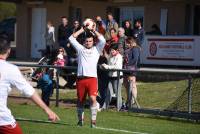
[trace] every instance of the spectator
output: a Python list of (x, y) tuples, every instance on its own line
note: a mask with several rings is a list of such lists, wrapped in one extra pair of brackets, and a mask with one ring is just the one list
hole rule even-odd
[(139, 20), (136, 20), (135, 24), (135, 28), (133, 30), (133, 36), (136, 40), (137, 41), (139, 46), (141, 47), (142, 44), (144, 40), (144, 29), (142, 27), (142, 21), (138, 19)]
[[(100, 103), (100, 107), (102, 107), (105, 101), (107, 88), (108, 84), (108, 72), (105, 71), (101, 69), (99, 69), (97, 70), (98, 80), (98, 87), (99, 95), (101, 95), (97, 97), (97, 101)], [(105, 64), (107, 64), (107, 59), (104, 54), (102, 54), (99, 59), (98, 61), (98, 65)]]
[(111, 29), (115, 29), (116, 33), (118, 30), (118, 25), (116, 21), (114, 19), (112, 13), (108, 13), (107, 15), (106, 28), (106, 32), (105, 36), (106, 40), (110, 39), (110, 36), (111, 34), (110, 35)]
[[(136, 19), (135, 25), (135, 29), (133, 31), (133, 36), (135, 40), (136, 38), (137, 43), (141, 48), (144, 41), (144, 33), (145, 33), (143, 28), (142, 27), (142, 21), (138, 19), (137, 21)], [(140, 67), (140, 57), (139, 55), (138, 63), (138, 67)]]
[[(119, 100), (119, 104), (117, 105), (118, 107), (118, 111), (121, 108), (122, 104), (121, 88), (122, 84), (122, 72), (120, 72), (120, 80), (118, 81), (117, 71), (111, 72), (113, 71), (109, 72), (109, 79), (108, 88), (106, 94), (106, 100), (103, 107), (107, 109), (111, 101), (112, 97), (117, 97), (118, 95)], [(106, 69), (122, 69), (123, 60), (122, 56), (119, 52), (118, 46), (120, 45), (117, 43), (113, 43), (110, 48), (110, 53), (108, 57), (108, 64), (102, 64), (102, 67)], [(118, 94), (118, 90), (120, 90), (120, 94)]]
[(42, 71), (43, 69), (42, 75), (38, 82), (38, 87), (41, 88), (42, 92), (42, 99), (48, 107), (50, 105), (50, 101), (49, 101), (51, 94), (52, 92), (53, 94), (53, 80), (52, 82), (53, 75), (52, 70), (50, 70), (47, 68), (43, 68)]
[[(101, 96), (97, 97), (97, 101), (100, 103), (100, 107), (102, 107), (105, 101), (106, 95), (106, 91), (108, 84), (108, 73), (100, 69), (97, 70), (98, 78), (98, 87), (99, 95)], [(105, 36), (106, 30), (106, 25), (105, 23), (100, 16), (96, 16), (97, 30), (100, 33)], [(108, 62), (107, 61), (107, 60), (105, 56), (103, 55), (105, 54), (101, 54), (101, 55), (98, 61), (98, 65), (100, 65)]]
[(148, 32), (146, 32), (146, 34), (151, 35), (162, 35), (162, 33), (160, 29), (157, 24), (154, 24), (151, 26), (152, 30)]
[(65, 66), (67, 63), (67, 56), (65, 51), (63, 47), (60, 47), (58, 51), (58, 53), (55, 63), (54, 61), (54, 65), (61, 66)]
[(67, 47), (66, 47), (69, 42), (68, 39), (71, 34), (72, 34), (72, 30), (71, 29), (68, 25), (68, 18), (67, 20), (66, 16), (64, 16), (60, 19), (62, 19), (62, 23), (63, 24), (59, 25), (58, 30), (58, 40), (59, 46), (64, 48), (67, 53), (71, 50), (67, 49)]
[(125, 35), (128, 37), (132, 37), (133, 35), (133, 30), (131, 26), (131, 22), (128, 20), (127, 19), (124, 23), (124, 27), (123, 27), (125, 31)]
[[(70, 65), (71, 66), (72, 65), (76, 65), (74, 64), (76, 57), (77, 59), (77, 55), (75, 50), (71, 45), (69, 42), (67, 45), (68, 52), (67, 50), (68, 60), (68, 65)], [(81, 29), (79, 21), (75, 20), (73, 24), (72, 31), (71, 29), (72, 33), (74, 33)], [(77, 40), (79, 43), (83, 42), (83, 37), (84, 37), (82, 33), (81, 36), (80, 34), (77, 38)]]
[[(75, 71), (63, 69), (65, 70), (62, 71), (66, 72), (64, 73), (69, 75), (65, 76), (63, 74), (63, 77), (67, 82), (68, 83), (63, 86), (67, 88), (73, 89), (75, 88), (74, 84), (76, 81), (76, 75), (74, 75), (75, 73)], [(73, 46), (69, 43), (67, 45), (68, 50), (69, 50), (67, 54), (68, 56), (67, 62), (68, 61), (67, 65), (70, 66), (77, 66), (77, 55), (76, 51)], [(74, 33), (81, 29), (80, 22), (77, 20), (75, 20), (73, 24), (72, 31), (72, 33)], [(84, 42), (84, 38), (85, 36), (83, 32), (82, 34), (81, 34), (77, 37), (77, 41), (80, 43), (83, 43)]]
[(104, 48), (104, 50), (108, 53), (109, 53), (109, 49), (112, 43), (117, 43), (119, 39), (117, 35), (117, 31), (113, 28), (111, 28), (110, 31), (110, 36), (109, 41), (108, 39)]
[(126, 39), (126, 41), (127, 49), (125, 50), (124, 65), (124, 69), (132, 70), (132, 72), (124, 73), (124, 84), (126, 89), (127, 95), (127, 101), (128, 103), (128, 98), (129, 94), (128, 89), (129, 91), (129, 83), (127, 82), (131, 82), (132, 83), (131, 87), (132, 87), (131, 91), (132, 97), (132, 104), (134, 104), (136, 99), (137, 99), (137, 95), (136, 78), (136, 72), (135, 72), (137, 69), (137, 63), (139, 58), (140, 52), (140, 48), (137, 44), (136, 40), (132, 38), (131, 39), (130, 37)]
[(47, 26), (47, 31), (45, 35), (46, 43), (46, 52), (50, 57), (54, 48), (55, 42), (55, 29), (51, 21), (48, 21)]
[(118, 30), (118, 35), (119, 41), (118, 39), (119, 46), (119, 50), (120, 54), (124, 57), (124, 50), (126, 49), (125, 40), (127, 39), (127, 35), (126, 37), (124, 28), (120, 27)]
[(104, 22), (100, 16), (96, 16), (96, 17), (97, 31), (103, 35), (105, 35), (106, 31), (106, 26)]

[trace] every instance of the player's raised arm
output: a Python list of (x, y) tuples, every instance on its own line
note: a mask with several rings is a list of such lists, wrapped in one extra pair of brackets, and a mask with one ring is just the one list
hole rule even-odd
[(69, 37), (69, 40), (73, 47), (78, 51), (78, 50), (83, 48), (83, 47), (76, 39), (78, 36), (84, 32), (84, 30), (82, 27), (81, 29), (74, 33)]
[(75, 38), (76, 38), (81, 34), (85, 31), (84, 30), (82, 26), (81, 29), (80, 29), (76, 32), (71, 35)]
[(102, 34), (101, 34), (97, 31), (95, 30), (94, 32), (96, 35), (99, 41), (96, 46), (100, 52), (102, 52), (104, 47), (106, 43), (106, 41)]

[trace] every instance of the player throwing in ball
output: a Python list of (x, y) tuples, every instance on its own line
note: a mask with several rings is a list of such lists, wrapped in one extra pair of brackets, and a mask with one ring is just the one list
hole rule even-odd
[[(96, 99), (97, 93), (97, 63), (101, 53), (102, 53), (104, 46), (106, 42), (104, 38), (100, 33), (96, 31), (96, 25), (93, 21), (92, 27), (86, 25), (83, 29), (83, 27), (78, 31), (73, 34), (69, 37), (69, 40), (73, 46), (76, 50), (78, 55), (78, 62), (77, 79), (76, 83), (77, 87), (77, 98), (78, 96), (77, 107), (78, 123), (77, 125), (81, 126), (83, 125), (84, 117), (84, 102), (88, 93), (90, 99), (91, 121), (91, 128), (96, 127), (96, 123), (97, 111), (98, 107)], [(88, 33), (85, 39), (85, 43), (83, 45), (79, 44), (77, 40), (76, 39), (80, 34), (88, 30), (93, 32), (93, 34)], [(94, 39), (93, 35), (94, 34), (97, 36), (98, 40), (95, 46)]]

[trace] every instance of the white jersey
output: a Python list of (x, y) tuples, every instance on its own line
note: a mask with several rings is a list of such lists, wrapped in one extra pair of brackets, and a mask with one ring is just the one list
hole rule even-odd
[(31, 85), (25, 80), (18, 68), (18, 67), (9, 63), (4, 60), (0, 60), (0, 126), (8, 125), (13, 124), (16, 122), (10, 111), (7, 106), (7, 100), (9, 92), (12, 90), (12, 87), (16, 87), (22, 93), (28, 97), (32, 96), (33, 95), (35, 91)]
[(97, 76), (97, 66), (98, 60), (101, 54), (106, 42), (103, 36), (98, 37), (99, 41), (96, 45), (89, 49), (80, 44), (72, 35), (71, 37), (70, 35), (69, 40), (73, 46), (76, 50), (78, 54), (78, 65), (77, 76), (98, 77)]

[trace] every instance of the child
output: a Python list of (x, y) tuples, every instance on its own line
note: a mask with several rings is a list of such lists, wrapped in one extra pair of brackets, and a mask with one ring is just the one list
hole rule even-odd
[(48, 68), (44, 68), (42, 74), (41, 78), (39, 79), (38, 84), (39, 88), (41, 88), (42, 92), (42, 99), (48, 107), (49, 105), (49, 99), (51, 95), (53, 88), (53, 86), (52, 77)]
[(65, 66), (66, 64), (66, 55), (65, 51), (63, 47), (60, 47), (58, 51), (58, 53), (56, 61), (55, 60), (54, 65), (61, 66)]
[[(109, 80), (108, 89), (106, 95), (106, 100), (103, 107), (107, 109), (112, 98), (116, 94), (117, 97), (118, 95), (119, 100), (117, 100), (117, 108), (119, 111), (122, 105), (121, 89), (122, 83), (122, 72), (120, 72), (120, 80), (118, 81), (117, 71), (110, 71), (109, 74)], [(112, 45), (110, 47), (110, 55), (108, 57), (108, 64), (102, 64), (102, 67), (106, 69), (122, 69), (123, 60), (122, 56), (119, 52), (118, 46), (119, 48), (119, 43), (112, 43)], [(119, 89), (119, 93), (118, 91)]]

